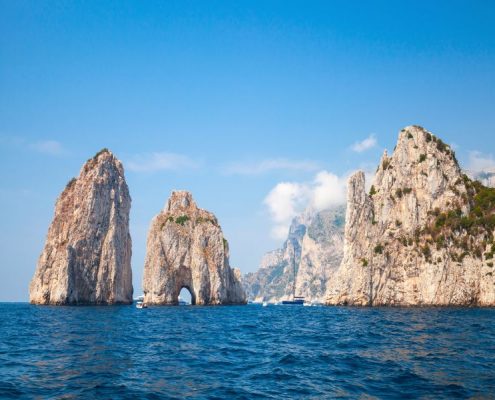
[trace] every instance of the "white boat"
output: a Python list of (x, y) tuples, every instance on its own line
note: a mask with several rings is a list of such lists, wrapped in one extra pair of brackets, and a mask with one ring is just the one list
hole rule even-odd
[(147, 308), (149, 307), (142, 301), (138, 301), (136, 304), (136, 308), (140, 309)]
[(264, 307), (268, 306), (268, 301), (267, 303), (266, 301), (262, 303), (263, 308)]

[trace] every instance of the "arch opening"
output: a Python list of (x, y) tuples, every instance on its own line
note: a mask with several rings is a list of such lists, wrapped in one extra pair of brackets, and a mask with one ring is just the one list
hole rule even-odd
[(180, 291), (179, 295), (178, 296), (178, 303), (180, 306), (191, 305), (195, 305), (196, 301), (195, 302), (195, 297), (193, 293), (188, 286), (183, 286)]

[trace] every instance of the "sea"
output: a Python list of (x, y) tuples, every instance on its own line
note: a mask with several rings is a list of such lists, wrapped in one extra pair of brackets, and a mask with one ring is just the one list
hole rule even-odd
[(0, 303), (0, 399), (284, 399), (375, 399), (418, 399), (495, 398), (495, 309), (473, 308), (369, 308), (278, 306), (184, 306), (138, 309), (133, 306), (93, 307), (64, 307), (36, 306), (23, 303)]

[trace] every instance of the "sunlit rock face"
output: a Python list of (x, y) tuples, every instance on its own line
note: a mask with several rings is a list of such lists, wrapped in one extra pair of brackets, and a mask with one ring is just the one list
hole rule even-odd
[(229, 247), (216, 218), (212, 213), (197, 207), (190, 193), (185, 191), (174, 191), (163, 210), (152, 221), (148, 236), (143, 280), (144, 300), (146, 304), (165, 305), (177, 305), (180, 290), (185, 287), (190, 291), (192, 304), (203, 305), (246, 304), (246, 297), (240, 281), (240, 271), (229, 267)]
[(348, 184), (344, 253), (342, 264), (329, 284), (327, 295), (327, 304), (374, 305), (495, 305), (495, 286), (493, 262), (493, 239), (495, 224), (495, 192), (470, 179), (461, 172), (452, 149), (428, 131), (418, 126), (408, 126), (401, 131), (392, 157), (385, 152), (378, 167), (370, 193), (365, 192), (365, 174), (359, 171), (350, 177)]
[(43, 251), (39, 258), (38, 265), (30, 286), (30, 302), (36, 304), (68, 305), (85, 304), (104, 304), (131, 303), (133, 291), (131, 265), (131, 238), (129, 232), (129, 214), (131, 201), (121, 162), (109, 151), (104, 149), (84, 164), (78, 177), (70, 181), (57, 200), (54, 217), (50, 226)]
[(316, 212), (309, 209), (294, 219), (289, 230), (288, 237), (282, 248), (269, 252), (264, 255), (256, 272), (247, 274), (243, 277), (243, 283), (250, 299), (259, 302), (263, 301), (274, 302), (291, 299), (293, 295), (304, 297), (307, 302), (324, 302), (327, 284), (340, 264), (343, 256), (343, 247), (345, 206), (339, 206), (327, 210)]

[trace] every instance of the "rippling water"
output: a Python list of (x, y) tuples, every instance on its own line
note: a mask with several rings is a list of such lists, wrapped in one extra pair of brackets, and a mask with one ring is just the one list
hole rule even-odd
[(466, 309), (326, 308), (287, 306), (167, 307), (139, 310), (134, 307), (38, 307), (25, 304), (2, 303), (0, 309), (0, 398), (40, 397), (89, 398), (255, 398), (353, 398), (364, 396), (383, 398), (495, 398), (495, 309)]

